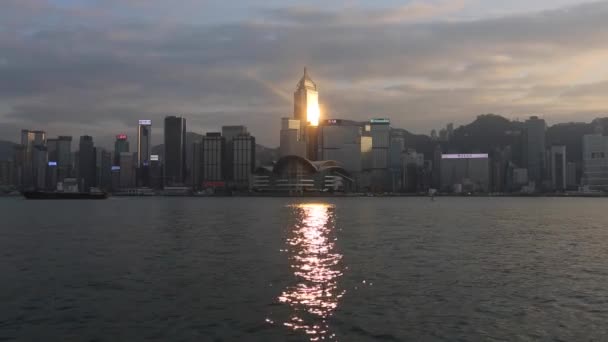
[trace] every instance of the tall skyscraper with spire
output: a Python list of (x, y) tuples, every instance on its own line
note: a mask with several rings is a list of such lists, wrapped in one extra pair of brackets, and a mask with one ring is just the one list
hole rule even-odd
[(320, 117), (319, 100), (319, 96), (316, 84), (309, 75), (306, 68), (304, 68), (304, 74), (298, 83), (297, 88), (294, 94), (294, 119), (299, 121), (300, 127), (298, 140), (306, 142), (306, 157), (312, 160), (317, 159), (318, 133), (318, 128)]
[(301, 132), (305, 132), (305, 126), (311, 125), (314, 126), (318, 126), (320, 113), (319, 106), (319, 97), (317, 87), (314, 81), (310, 77), (307, 71), (307, 68), (304, 68), (304, 74), (297, 86), (297, 88), (294, 94), (294, 119), (300, 120), (302, 127)]

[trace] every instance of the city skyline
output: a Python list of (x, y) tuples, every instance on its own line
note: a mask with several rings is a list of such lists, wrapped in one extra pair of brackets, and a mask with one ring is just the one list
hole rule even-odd
[[(308, 4), (251, 1), (242, 6), (225, 4), (204, 12), (206, 4), (187, 3), (176, 9), (157, 1), (141, 2), (10, 0), (3, 6), (3, 33), (0, 37), (0, 137), (17, 142), (19, 129), (43, 127), (51, 136), (88, 134), (107, 146), (118, 131), (135, 136), (132, 123), (142, 119), (160, 123), (167, 114), (188, 117), (191, 132), (215, 131), (222, 125), (244, 124), (255, 134), (268, 128), (279, 132), (280, 118), (291, 115), (294, 81), (306, 65), (317, 83), (322, 84), (320, 98), (322, 117), (363, 120), (373, 117), (390, 117), (395, 126), (424, 134), (451, 121), (459, 126), (479, 114), (494, 113), (513, 119), (539, 115), (550, 124), (571, 121), (589, 121), (604, 114), (608, 104), (603, 95), (608, 74), (603, 64), (607, 2), (539, 1), (530, 6), (519, 0), (511, 3), (463, 1), (398, 2), (385, 0), (371, 6), (350, 2), (342, 12), (337, 9), (345, 3), (316, 8), (316, 1)], [(278, 146), (279, 135), (259, 135), (261, 145)], [(154, 131), (153, 142), (161, 141), (160, 131)]]

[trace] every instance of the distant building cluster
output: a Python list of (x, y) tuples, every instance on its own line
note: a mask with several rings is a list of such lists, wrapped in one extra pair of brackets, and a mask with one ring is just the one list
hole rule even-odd
[[(568, 151), (565, 145), (547, 143), (547, 125), (543, 119), (533, 116), (523, 122), (519, 130), (507, 133), (516, 143), (490, 149), (455, 148), (458, 130), (451, 124), (427, 137), (432, 150), (417, 150), (410, 133), (392, 126), (389, 118), (372, 118), (363, 122), (320, 115), (318, 87), (305, 69), (294, 94), (294, 111), (292, 116), (282, 118), (279, 135), (280, 144), (276, 160), (264, 165), (256, 157), (256, 140), (245, 126), (225, 126), (218, 132), (208, 132), (195, 141), (188, 141), (186, 119), (178, 116), (166, 116), (163, 123), (164, 137), (162, 148), (154, 153), (152, 142), (152, 120), (141, 119), (137, 124), (137, 138), (132, 148), (127, 134), (117, 134), (113, 151), (95, 145), (93, 137), (84, 135), (77, 139), (78, 150), (72, 151), (73, 140), (71, 136), (48, 137), (43, 130), (22, 130), (20, 143), (16, 146), (13, 160), (0, 161), (0, 186), (23, 190), (38, 189), (63, 191), (76, 188), (82, 192), (97, 188), (117, 193), (138, 194), (148, 191), (163, 191), (167, 193), (206, 192), (320, 193), (325, 192), (394, 193), (427, 193), (431, 190), (447, 193), (481, 193), (593, 191), (608, 191), (608, 139), (599, 128), (595, 133), (583, 135), (581, 151)], [(581, 161), (572, 161), (568, 153), (582, 153)]]

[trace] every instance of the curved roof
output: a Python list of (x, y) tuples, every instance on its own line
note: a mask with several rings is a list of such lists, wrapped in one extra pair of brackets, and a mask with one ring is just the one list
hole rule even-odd
[(293, 155), (289, 155), (280, 158), (276, 163), (273, 168), (273, 172), (277, 174), (280, 173), (283, 168), (291, 162), (295, 162), (302, 163), (308, 170), (310, 172), (314, 173), (326, 171), (336, 171), (348, 176), (349, 172), (345, 170), (339, 162), (333, 160), (321, 161), (311, 161), (308, 159), (299, 156)]

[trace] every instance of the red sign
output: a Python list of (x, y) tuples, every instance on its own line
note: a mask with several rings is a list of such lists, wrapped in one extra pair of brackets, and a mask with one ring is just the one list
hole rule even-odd
[(216, 188), (225, 187), (225, 182), (221, 181), (207, 181), (203, 182), (203, 187), (212, 188)]
[(119, 140), (127, 140), (128, 138), (126, 134), (120, 134), (116, 136), (116, 139)]

